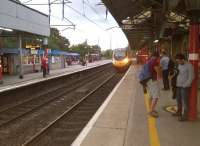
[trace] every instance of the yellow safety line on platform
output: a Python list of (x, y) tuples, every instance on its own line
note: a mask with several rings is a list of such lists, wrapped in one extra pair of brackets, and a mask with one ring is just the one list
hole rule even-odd
[[(149, 130), (150, 142), (150, 146), (160, 146), (160, 142), (156, 126), (156, 119), (152, 117), (148, 116), (148, 122)], [(148, 98), (149, 98), (147, 94), (145, 94), (145, 102), (147, 110), (148, 111), (149, 111), (149, 107)]]

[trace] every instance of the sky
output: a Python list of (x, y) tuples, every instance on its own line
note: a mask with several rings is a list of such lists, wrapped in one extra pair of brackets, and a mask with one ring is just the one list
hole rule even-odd
[[(109, 12), (106, 20), (106, 9), (104, 5), (100, 5), (102, 4), (101, 0), (70, 0), (69, 3), (65, 4), (64, 11), (64, 17), (67, 19), (63, 19), (62, 10), (62, 5), (58, 4), (51, 5), (51, 25), (75, 25), (75, 30), (73, 26), (56, 26), (56, 28), (60, 30), (61, 35), (69, 39), (71, 45), (78, 44), (82, 43), (86, 41), (90, 45), (99, 45), (103, 50), (119, 48), (123, 48), (127, 46), (128, 42), (124, 34), (112, 16), (111, 16)], [(47, 4), (49, 0), (19, 0), (28, 6), (33, 8), (46, 14), (48, 14), (48, 5), (27, 5), (30, 4)], [(52, 3), (55, 0), (51, 0)], [(59, 0), (57, 2), (61, 1), (63, 0)]]

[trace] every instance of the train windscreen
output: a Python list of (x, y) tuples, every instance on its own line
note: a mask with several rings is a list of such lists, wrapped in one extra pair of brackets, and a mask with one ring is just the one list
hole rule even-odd
[(114, 51), (114, 57), (117, 61), (118, 60), (122, 59), (126, 57), (126, 51), (122, 51), (116, 50), (118, 51)]

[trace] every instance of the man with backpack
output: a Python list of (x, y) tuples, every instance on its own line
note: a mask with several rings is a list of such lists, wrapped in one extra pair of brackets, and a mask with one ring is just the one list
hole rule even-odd
[(144, 93), (147, 93), (146, 87), (147, 89), (147, 83), (151, 78), (151, 73), (149, 69), (149, 65), (148, 62), (144, 64), (142, 68), (140, 73), (139, 74), (139, 78), (141, 85), (142, 83)]
[(158, 117), (158, 113), (155, 109), (159, 98), (160, 96), (160, 89), (158, 81), (158, 77), (160, 73), (159, 55), (159, 53), (158, 52), (154, 52), (151, 57), (149, 61), (149, 67), (151, 74), (151, 79), (148, 83), (147, 81), (147, 88), (149, 91), (150, 97), (149, 102), (150, 112), (149, 110), (149, 115), (153, 117)]
[[(155, 110), (158, 100), (160, 96), (160, 90), (158, 82), (158, 76), (160, 72), (159, 58), (159, 54), (156, 52), (154, 52), (151, 57), (149, 61), (144, 65), (142, 70), (139, 75), (140, 82), (143, 86), (147, 87), (147, 89), (149, 93), (150, 98), (149, 101), (149, 109), (150, 107), (149, 115), (153, 117), (158, 117), (158, 114), (156, 110)], [(145, 69), (146, 67), (146, 71), (145, 73)]]

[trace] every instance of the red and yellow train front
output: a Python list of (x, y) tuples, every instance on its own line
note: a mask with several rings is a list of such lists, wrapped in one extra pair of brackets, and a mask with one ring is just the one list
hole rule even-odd
[(130, 64), (130, 60), (128, 56), (127, 51), (121, 50), (115, 50), (113, 54), (113, 61), (112, 59), (113, 63), (113, 66), (118, 69), (123, 69), (127, 68)]

